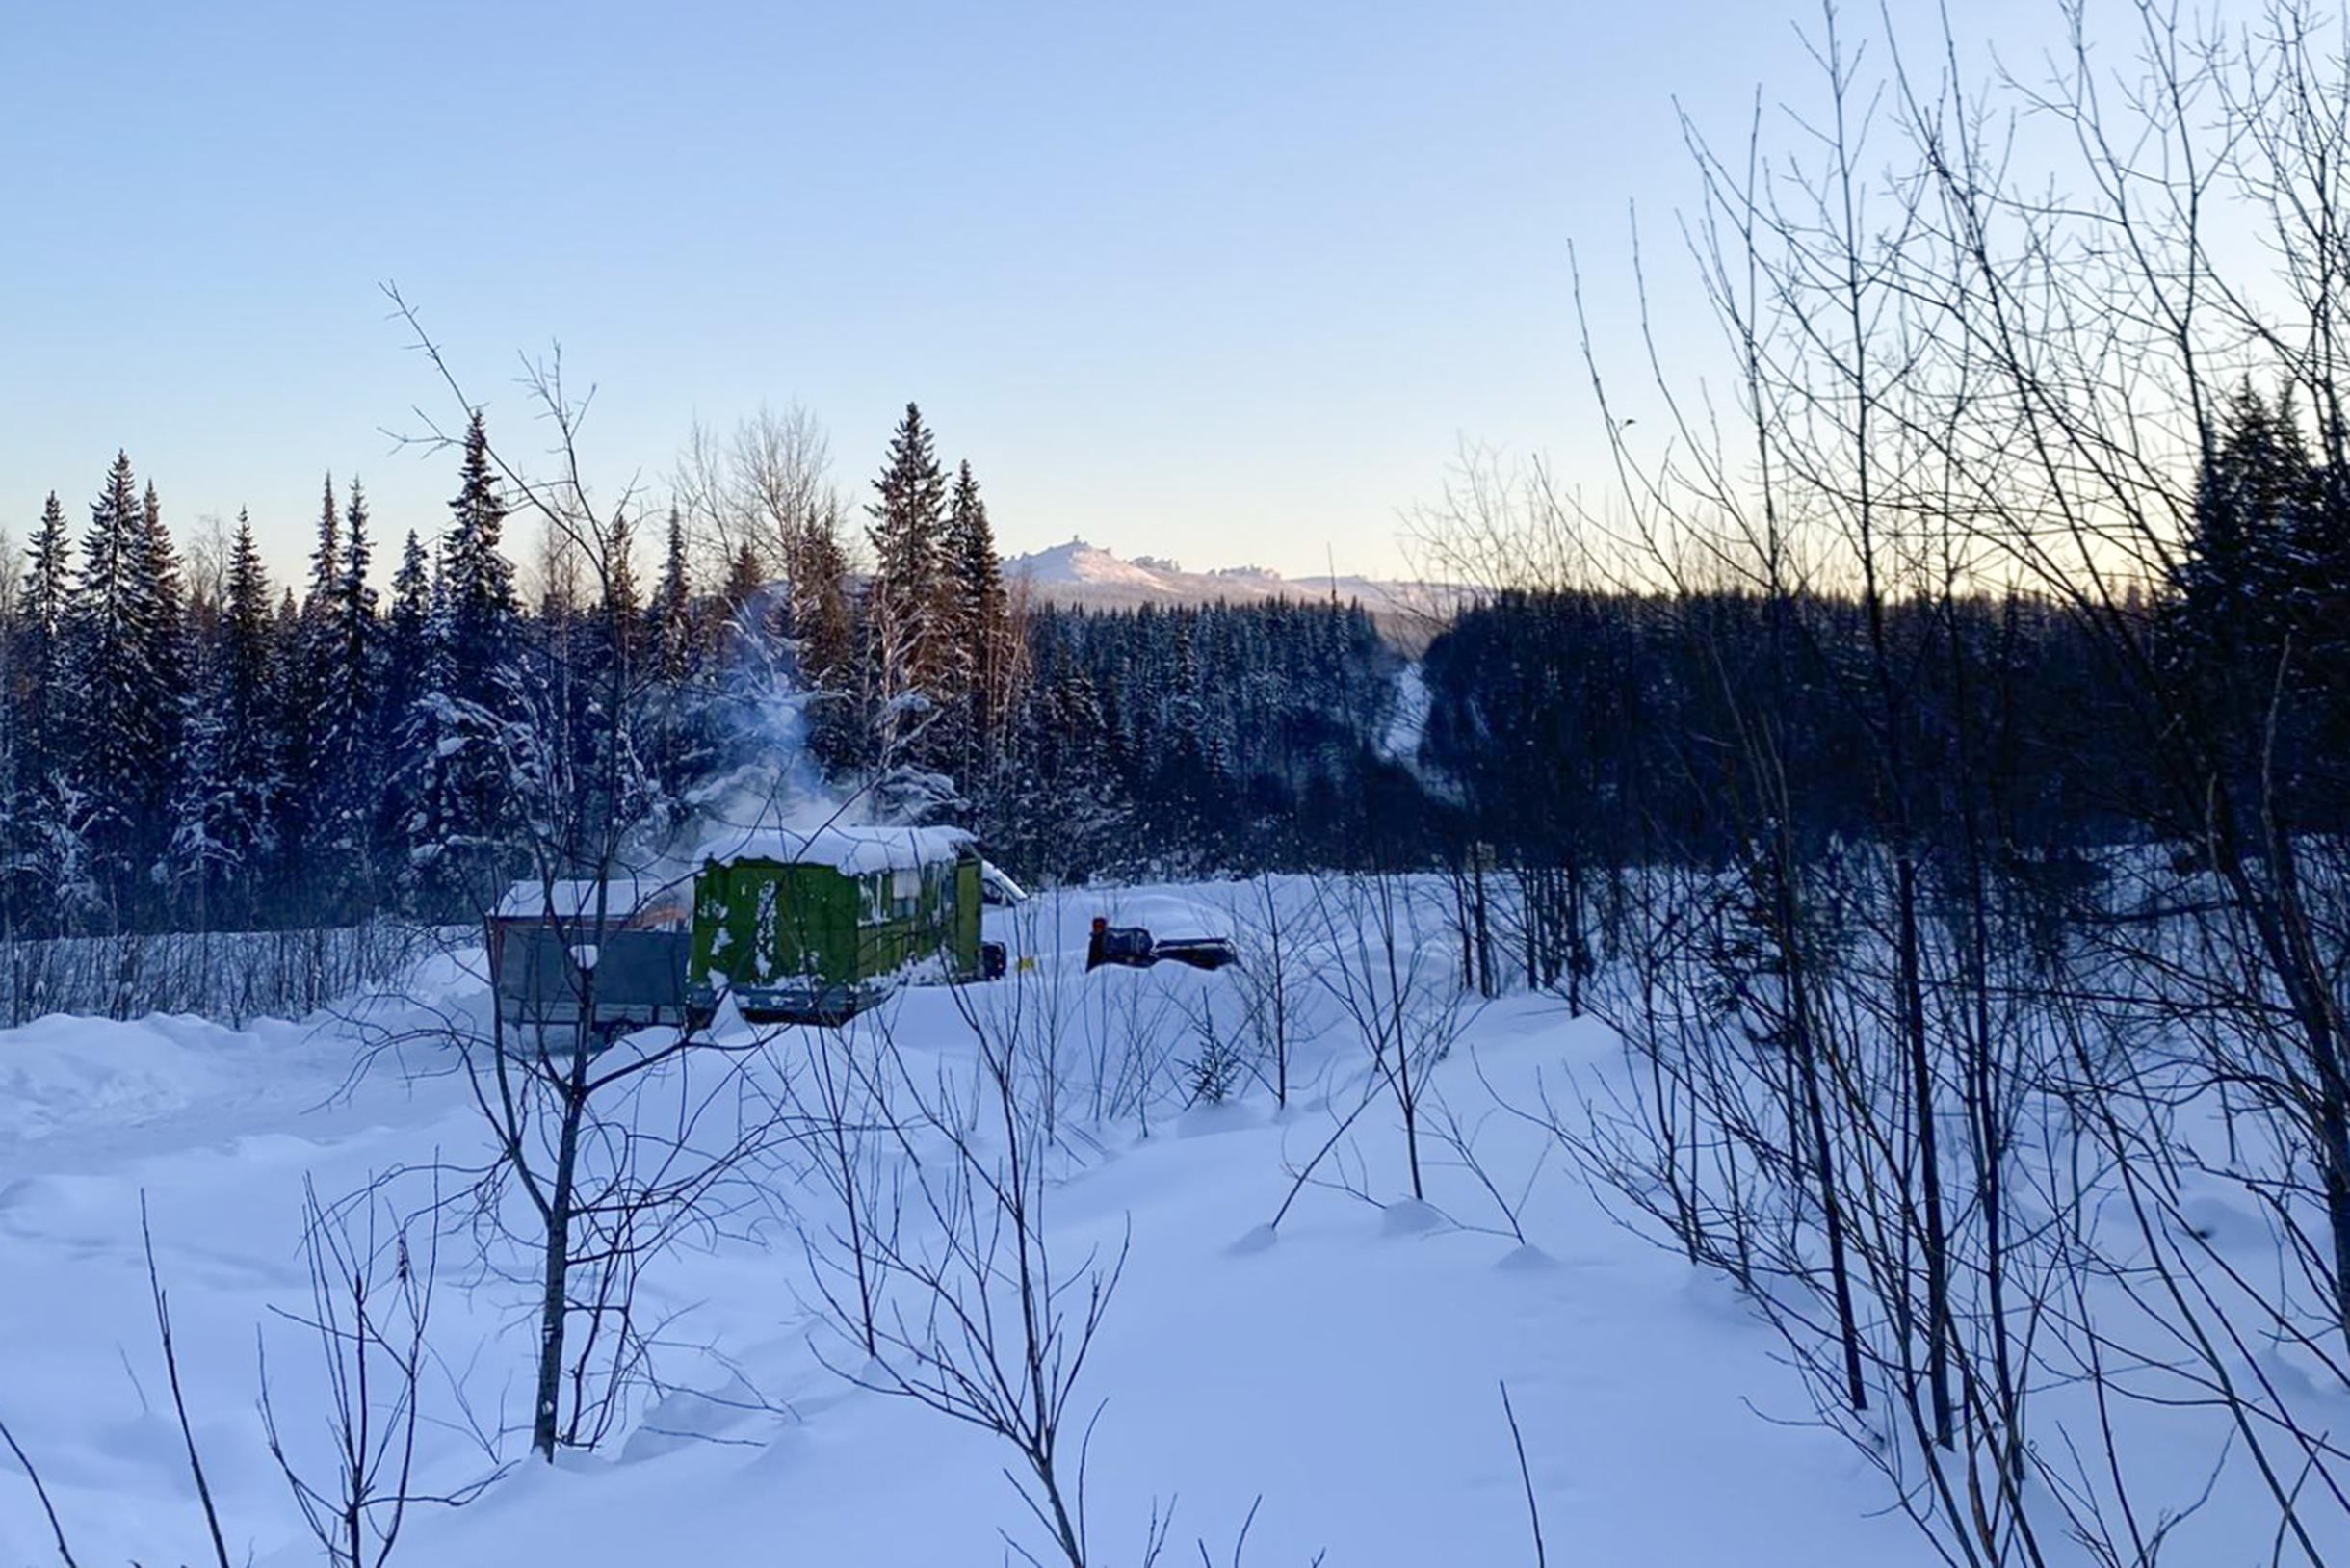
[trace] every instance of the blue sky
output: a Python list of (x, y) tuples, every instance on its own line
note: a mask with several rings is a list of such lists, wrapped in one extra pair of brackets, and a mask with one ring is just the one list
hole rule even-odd
[[(377, 292), (391, 279), (416, 303), (509, 450), (537, 445), (514, 366), (560, 339), (571, 377), (599, 388), (586, 448), (602, 482), (663, 481), (693, 418), (722, 427), (765, 405), (803, 404), (829, 429), (839, 479), (862, 500), (899, 408), (918, 399), (950, 457), (972, 460), (1007, 551), (1086, 538), (1209, 564), (1395, 572), (1398, 510), (1436, 495), (1461, 438), (1549, 455), (1573, 479), (1597, 451), (1569, 298), (1567, 245), (1576, 241), (1607, 348), (1629, 355), (1628, 203), (1678, 280), (1668, 224), (1694, 192), (1672, 98), (1736, 139), (1759, 83), (1810, 88), (1792, 24), (1816, 17), (1801, 3), (1592, 4), (1509, 0), (1410, 4), (760, 4), (84, 3), (6, 7), (0, 44), (0, 522), (21, 542), (53, 487), (78, 527), (118, 446), (158, 485), (174, 530), (247, 507), (280, 571), (306, 550), (322, 470), (365, 478), (380, 536), (440, 526), (455, 462), (393, 451), (383, 431), (453, 409)], [(2002, 0), (1961, 25), (2050, 8)]]

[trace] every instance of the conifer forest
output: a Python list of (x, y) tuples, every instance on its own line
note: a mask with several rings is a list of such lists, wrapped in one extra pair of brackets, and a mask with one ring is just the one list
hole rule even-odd
[[(593, 859), (542, 807), (549, 788), (599, 780), (565, 802), (576, 823), (611, 805), (647, 849), (734, 771), (788, 753), (875, 811), (970, 825), (1019, 874), (1062, 881), (1156, 868), (1188, 874), (1341, 863), (1370, 852), (1365, 814), (1391, 793), (1417, 794), (1409, 769), (1378, 750), (1401, 660), (1360, 607), (1309, 602), (1096, 613), (1033, 605), (1002, 578), (985, 503), (969, 462), (948, 477), (918, 407), (909, 405), (868, 506), (844, 497), (828, 472), (765, 475), (782, 422), (745, 423), (687, 502), (642, 518), (616, 512), (590, 552), (570, 536), (539, 549), (543, 520), (506, 493), (479, 417), (453, 448), (449, 512), (384, 538), (359, 482), (326, 480), (304, 580), (274, 581), (245, 518), (203, 552), (174, 539), (158, 489), (119, 454), (86, 507), (53, 494), (5, 582), (5, 925), (19, 937), (349, 924), (380, 914), (462, 923), (515, 877)], [(379, 550), (397, 563), (383, 591), (371, 579)], [(1397, 866), (1435, 840), (1379, 849)]]
[[(2076, 608), (2038, 590), (1954, 583), (1931, 599), (1727, 583), (1670, 591), (1590, 583), (1462, 585), (1455, 611), (1387, 625), (1360, 605), (1304, 599), (1100, 612), (1033, 602), (1002, 576), (984, 499), (968, 461), (949, 480), (911, 404), (866, 505), (819, 468), (779, 483), (758, 463), (822, 455), (806, 416), (754, 421), (705, 450), (692, 500), (641, 518), (617, 512), (592, 556), (568, 537), (535, 545), (493, 467), (481, 419), (455, 444), (449, 516), (403, 530), (386, 593), (370, 581), (380, 531), (358, 482), (326, 482), (306, 577), (274, 582), (246, 520), (196, 549), (174, 541), (157, 488), (118, 454), (85, 507), (53, 495), (0, 584), (8, 703), (0, 722), (5, 928), (20, 937), (352, 923), (381, 913), (460, 923), (515, 876), (593, 858), (531, 813), (531, 790), (605, 775), (603, 747), (625, 758), (610, 785), (632, 831), (654, 836), (743, 766), (795, 752), (827, 785), (905, 818), (970, 825), (1003, 865), (1035, 881), (1339, 868), (1397, 871), (1492, 862), (1607, 869), (1670, 859), (1718, 864), (1740, 851), (1738, 729), (1766, 698), (1790, 834), (1810, 850), (1868, 836), (1884, 801), (1850, 761), (1876, 742), (1852, 686), (1877, 653), (1903, 675), (1903, 767), (1945, 780), (1963, 760), (2010, 866), (2045, 866), (2132, 836), (2191, 837), (2192, 815), (2164, 809), (2167, 725), (2192, 712), (2233, 716), (2211, 737), (2245, 817), (2272, 804), (2311, 827), (2340, 828), (2350, 645), (2350, 481), (2313, 450), (2295, 388), (2229, 387), (2183, 506), (2190, 525), (2165, 576), (2112, 607), (2144, 663), (2115, 661)], [(1416, 660), (1428, 706), (1404, 753), (1392, 745), (1403, 670)], [(1491, 575), (1475, 530), (1446, 534), (1468, 579)]]

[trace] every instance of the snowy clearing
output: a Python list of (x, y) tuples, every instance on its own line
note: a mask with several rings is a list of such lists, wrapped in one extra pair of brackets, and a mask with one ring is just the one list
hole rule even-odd
[[(1427, 1202), (1412, 1203), (1393, 1108), (1373, 1104), (1271, 1230), (1296, 1173), (1362, 1099), (1362, 1048), (1326, 987), (1298, 990), (1289, 1108), (1249, 1078), (1222, 1105), (1183, 1107), (1201, 1019), (1237, 1019), (1242, 982), (1180, 968), (1082, 974), (1084, 932), (1095, 913), (1166, 933), (1250, 931), (1251, 883), (1048, 897), (989, 922), (1033, 967), (962, 995), (979, 1013), (1050, 997), (1069, 1022), (1050, 1081), (1059, 1121), (1047, 1239), (1064, 1270), (1129, 1250), (1073, 1402), (1091, 1430), (1085, 1506), (1100, 1560), (1139, 1562), (1152, 1511), (1173, 1506), (1176, 1560), (1204, 1536), (1220, 1562), (1254, 1505), (1247, 1563), (1533, 1563), (1526, 1502), (1499, 1390), (1508, 1384), (1554, 1562), (1879, 1565), (1931, 1557), (1845, 1443), (1807, 1424), (1807, 1397), (1731, 1288), (1618, 1225), (1570, 1173), (1547, 1131), (1515, 1114), (1548, 1084), (1614, 1071), (1621, 1048), (1549, 998), (1509, 998), (1468, 1017), (1430, 1086), (1526, 1233), (1519, 1242), (1494, 1191), (1443, 1149), (1426, 1157)], [(305, 1180), (328, 1202), (404, 1165), (409, 1199), (429, 1193), (428, 1165), (478, 1162), (483, 1124), (451, 1058), (413, 1038), (351, 1079), (361, 1043), (488, 1008), (475, 970), (460, 957), (420, 967), (404, 1006), (237, 1031), (169, 1016), (123, 1023), (51, 1017), (0, 1037), (0, 1415), (39, 1469), (83, 1564), (201, 1559), (209, 1553), (165, 1383), (140, 1245), (140, 1196), (148, 1203), (193, 1423), (235, 1560), (290, 1564), (319, 1557), (263, 1441), (257, 1334), (278, 1420), (297, 1465), (326, 1462), (326, 1394), (315, 1339), (282, 1316), (311, 1309), (301, 1235)], [(443, 1226), (415, 1490), (457, 1490), (509, 1467), (469, 1507), (412, 1513), (397, 1559), (444, 1564), (783, 1561), (930, 1564), (1004, 1560), (1004, 1537), (1042, 1549), (994, 1437), (849, 1382), (859, 1356), (822, 1309), (798, 1224), (822, 1226), (832, 1192), (788, 1157), (770, 1166), (771, 1206), (670, 1248), (646, 1270), (643, 1308), (663, 1320), (655, 1387), (634, 1387), (609, 1438), (549, 1469), (529, 1459), (532, 1302), (501, 1267), (483, 1270), (462, 1225)], [(870, 1023), (942, 1082), (967, 1075), (974, 1032), (947, 989), (916, 989)], [(0, 1455), (0, 1563), (40, 1561), (54, 1550), (26, 1477)], [(777, 1071), (860, 1037), (796, 1031), (774, 1044)], [(1327, 885), (1298, 879), (1276, 888), (1293, 923)]]

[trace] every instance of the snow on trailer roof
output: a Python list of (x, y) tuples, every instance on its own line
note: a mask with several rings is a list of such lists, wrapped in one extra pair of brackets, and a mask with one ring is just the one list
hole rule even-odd
[(515, 882), (494, 911), (495, 919), (593, 920), (599, 887), (607, 889), (606, 918), (622, 922), (673, 904), (682, 906), (690, 893), (689, 884), (679, 878), (625, 877), (599, 884), (595, 879), (560, 879), (550, 884), (535, 880)]
[(946, 826), (915, 827), (849, 827), (833, 825), (805, 830), (766, 828), (723, 834), (703, 845), (696, 861), (768, 860), (779, 863), (825, 866), (849, 877), (888, 871), (909, 870), (960, 857), (976, 849), (976, 838), (964, 829)]

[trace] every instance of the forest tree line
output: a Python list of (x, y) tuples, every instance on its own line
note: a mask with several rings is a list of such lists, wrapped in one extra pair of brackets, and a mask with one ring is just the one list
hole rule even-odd
[(362, 484), (326, 480), (304, 577), (274, 581), (246, 516), (192, 562), (167, 524), (159, 489), (119, 454), (80, 519), (54, 492), (0, 586), (0, 924), (15, 935), (340, 924), (384, 912), (439, 921), (470, 918), (511, 877), (593, 866), (588, 821), (620, 819), (633, 853), (666, 849), (735, 774), (796, 750), (822, 777), (816, 809), (971, 824), (1016, 872), (1049, 879), (1313, 862), (1345, 854), (1344, 826), (1372, 755), (1397, 660), (1360, 609), (1314, 603), (1093, 614), (1032, 605), (1002, 577), (984, 502), (968, 462), (948, 475), (918, 408), (909, 405), (860, 517), (823, 478), (821, 440), (802, 420), (748, 422), (695, 478), (691, 456), (666, 513), (640, 521), (622, 508), (589, 553), (556, 534), (518, 570), (514, 519), (531, 519), (478, 414), (454, 449), (457, 485), (437, 536), (405, 529), (385, 591), (372, 580), (382, 543)]
[[(1893, 744), (1923, 790), (1982, 776), (1999, 843), (2026, 861), (2151, 837), (2192, 841), (2199, 825), (2175, 808), (2165, 768), (2180, 725), (2209, 726), (2239, 813), (2278, 812), (2304, 828), (2340, 831), (2350, 811), (2350, 478), (2312, 457), (2289, 392), (2271, 398), (2244, 382), (2217, 414), (2211, 450), (2196, 470), (2188, 526), (2162, 578), (2129, 589), (2102, 613), (2130, 622), (2149, 657), (2139, 664), (2114, 659), (2095, 616), (2046, 593), (1947, 583), (1938, 591), (1881, 597), (1736, 587), (1655, 593), (1568, 586), (1498, 591), (1458, 617), (1426, 656), (1435, 701), (1423, 761), (1450, 783), (1480, 836), (1525, 854), (1570, 841), (1583, 857), (1610, 865), (1691, 857), (1718, 862), (1738, 849), (1747, 820), (1736, 774), (1742, 731), (1766, 725), (1788, 829), (1811, 850), (1879, 830), (1887, 801), (1857, 762)], [(1859, 693), (1881, 656), (1903, 686), (1893, 737)], [(1949, 823), (1939, 804), (1917, 820)]]
[[(765, 749), (802, 744), (834, 791), (878, 812), (965, 823), (1016, 873), (1052, 879), (1493, 860), (1589, 867), (1736, 853), (1735, 735), (1768, 701), (1792, 829), (1812, 846), (1868, 833), (1882, 805), (1849, 761), (1874, 744), (1849, 686), (1873, 646), (1863, 601), (1837, 594), (1500, 589), (1459, 614), (1423, 655), (1431, 716), (1411, 756), (1383, 750), (1403, 660), (1361, 608), (1316, 602), (1093, 612), (1035, 605), (1002, 579), (984, 502), (967, 462), (949, 479), (917, 408), (906, 411), (857, 540), (841, 499), (810, 483), (755, 527), (711, 499), (668, 509), (644, 573), (625, 534), (595, 584), (544, 551), (535, 604), (526, 604), (504, 533), (512, 508), (477, 418), (461, 445), (449, 521), (432, 546), (408, 529), (384, 597), (369, 582), (378, 542), (363, 487), (326, 483), (305, 580), (274, 584), (242, 516), (217, 567), (190, 580), (156, 492), (118, 456), (77, 532), (53, 494), (1, 602), (9, 701), (0, 718), (0, 899), (14, 932), (339, 923), (380, 912), (460, 919), (531, 860), (517, 838), (535, 755), (593, 747), (615, 669), (633, 773), (620, 805), (646, 839), (688, 821), (696, 796)], [(2178, 675), (2245, 720), (2230, 742), (2245, 792), (2254, 765), (2338, 824), (2350, 572), (2340, 481), (2311, 456), (2292, 405), (2240, 387), (2199, 485), (2194, 533), (2164, 589), (2136, 600)], [(2075, 611), (2042, 595), (1958, 592), (1884, 606), (1886, 642), (1915, 678), (1905, 743), (1919, 777), (1938, 777), (1961, 742), (1983, 749), (2002, 843), (2021, 864), (2139, 832), (2162, 785), (2121, 669)], [(798, 728), (780, 737), (759, 710), (797, 693)], [(2282, 667), (2297, 700), (2266, 701)]]

